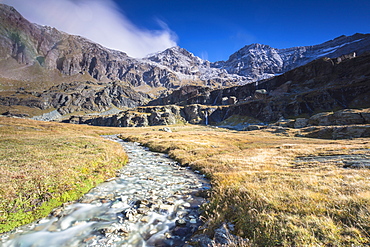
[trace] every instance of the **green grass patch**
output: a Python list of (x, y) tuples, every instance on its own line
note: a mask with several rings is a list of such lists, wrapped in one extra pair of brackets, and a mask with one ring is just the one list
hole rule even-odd
[(122, 148), (119, 144), (106, 140), (98, 135), (102, 134), (119, 133), (120, 128), (103, 128), (88, 126), (43, 122), (21, 119), (1, 117), (0, 122), (0, 232), (4, 232), (48, 215), (52, 209), (61, 205), (66, 202), (78, 199), (90, 189), (108, 178), (115, 176), (115, 172), (126, 163), (127, 157)]

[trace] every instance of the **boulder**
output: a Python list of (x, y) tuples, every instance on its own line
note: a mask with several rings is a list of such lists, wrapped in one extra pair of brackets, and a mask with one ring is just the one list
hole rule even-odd
[(251, 125), (247, 126), (244, 130), (251, 131), (255, 130), (259, 130), (263, 127), (260, 125)]
[(359, 124), (363, 124), (365, 123), (365, 119), (362, 117), (361, 113), (356, 110), (350, 109), (346, 109), (344, 110), (338, 111), (333, 114), (332, 119), (332, 125), (348, 125)]
[(331, 112), (324, 112), (313, 115), (309, 118), (308, 123), (309, 125), (318, 126), (327, 126), (331, 125), (333, 121), (332, 122), (332, 118), (331, 120), (333, 113)]
[(161, 129), (160, 130), (170, 133), (172, 133), (172, 130), (168, 127), (163, 127), (165, 128)]
[(318, 126), (342, 125), (346, 125), (363, 124), (370, 123), (370, 114), (369, 109), (360, 110), (354, 109), (345, 109), (340, 111), (332, 112), (327, 112), (319, 113), (314, 115), (308, 120), (308, 124)]
[(352, 125), (348, 126), (335, 126), (319, 127), (311, 128), (308, 132), (307, 134), (303, 134), (303, 136), (308, 137), (316, 138), (329, 139), (344, 139), (361, 138), (370, 137), (370, 126), (368, 125)]
[(268, 95), (268, 93), (266, 89), (259, 89), (255, 91), (254, 98), (257, 99), (266, 99)]
[(294, 128), (303, 128), (307, 126), (309, 121), (307, 120), (309, 119), (303, 118), (297, 118), (294, 123)]
[(232, 96), (228, 98), (228, 103), (229, 105), (233, 105), (237, 103), (237, 98), (234, 96)]

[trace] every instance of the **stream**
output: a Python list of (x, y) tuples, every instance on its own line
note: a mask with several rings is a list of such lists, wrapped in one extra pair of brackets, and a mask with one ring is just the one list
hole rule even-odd
[(119, 172), (116, 178), (112, 178), (92, 189), (79, 200), (71, 204), (56, 209), (47, 217), (30, 224), (18, 228), (10, 232), (0, 235), (0, 245), (6, 247), (85, 246), (185, 246), (186, 242), (202, 224), (200, 217), (200, 207), (205, 201), (203, 196), (210, 187), (210, 183), (199, 174), (179, 165), (165, 154), (152, 152), (136, 143), (125, 142), (115, 136), (103, 136), (106, 138), (120, 143), (126, 151), (129, 157), (129, 162)]

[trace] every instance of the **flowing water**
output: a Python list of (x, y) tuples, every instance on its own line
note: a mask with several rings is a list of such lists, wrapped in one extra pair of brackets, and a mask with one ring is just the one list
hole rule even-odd
[(199, 208), (206, 200), (202, 197), (210, 187), (209, 183), (200, 175), (180, 166), (164, 154), (151, 152), (137, 143), (126, 143), (114, 136), (106, 136), (104, 137), (121, 143), (129, 157), (129, 162), (116, 177), (94, 188), (75, 203), (57, 209), (49, 216), (34, 223), (18, 228), (13, 231), (0, 236), (0, 245), (6, 247), (83, 246), (184, 246), (188, 238), (203, 224), (199, 218)]

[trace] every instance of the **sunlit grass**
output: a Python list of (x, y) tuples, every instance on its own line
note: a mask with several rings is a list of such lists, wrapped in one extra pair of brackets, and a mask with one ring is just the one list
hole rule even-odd
[(204, 208), (208, 233), (225, 222), (235, 223), (235, 233), (250, 240), (249, 245), (254, 246), (362, 246), (370, 243), (370, 169), (345, 169), (337, 163), (311, 161), (296, 163), (298, 157), (325, 155), (352, 154), (370, 154), (370, 143), (368, 139), (338, 141), (278, 136), (265, 131), (239, 132), (187, 126), (182, 128), (174, 126), (173, 133), (158, 132), (151, 130), (136, 132), (126, 131), (122, 134), (123, 138), (140, 142), (154, 150), (169, 153), (171, 157), (204, 173), (211, 179), (213, 186), (210, 202)]
[(99, 128), (87, 126), (42, 122), (20, 119), (0, 117), (0, 232), (7, 231), (15, 227), (47, 215), (51, 210), (65, 202), (78, 199), (83, 194), (102, 181), (115, 175), (115, 171), (126, 162), (127, 157), (118, 144), (104, 140), (99, 134), (108, 133), (118, 133), (119, 128)]

